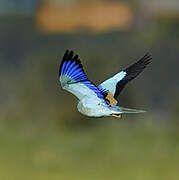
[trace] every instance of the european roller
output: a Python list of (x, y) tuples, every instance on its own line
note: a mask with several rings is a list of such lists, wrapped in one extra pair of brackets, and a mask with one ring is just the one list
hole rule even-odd
[(62, 88), (70, 92), (75, 95), (78, 99), (77, 107), (78, 111), (84, 115), (92, 117), (106, 117), (111, 116), (115, 117), (120, 118), (122, 113), (141, 113), (146, 111), (141, 110), (131, 109), (117, 106), (117, 99), (120, 93), (126, 85), (129, 82), (139, 75), (144, 69), (151, 61), (151, 54), (147, 53), (139, 60), (137, 62), (106, 80), (97, 86), (89, 80), (84, 70), (78, 55), (74, 55), (73, 51), (66, 50), (59, 68), (59, 80), (61, 84)]

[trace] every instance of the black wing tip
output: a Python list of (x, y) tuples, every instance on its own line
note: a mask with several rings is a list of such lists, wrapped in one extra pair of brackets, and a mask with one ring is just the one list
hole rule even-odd
[(146, 65), (152, 62), (151, 59), (152, 61), (152, 54), (148, 52), (146, 53), (145, 54), (139, 61), (140, 62), (142, 62)]
[(69, 50), (67, 49), (64, 54), (63, 59), (63, 60), (67, 60), (72, 59), (74, 52), (71, 50)]
[(127, 74), (127, 75), (124, 79), (127, 81), (129, 81), (133, 79), (141, 73), (147, 66), (149, 64), (153, 61), (150, 60), (152, 60), (152, 56), (148, 51), (146, 54), (135, 63), (130, 66), (124, 70)]
[(147, 54), (146, 52), (142, 58), (141, 58), (135, 63), (126, 69), (127, 70), (134, 69), (132, 68), (140, 70), (141, 68), (141, 70), (145, 68), (146, 68), (146, 66), (152, 62), (151, 59), (152, 61), (152, 57), (151, 53), (147, 52)]
[(76, 61), (79, 62), (80, 60), (78, 54), (75, 54), (73, 50), (71, 50), (67, 49), (64, 54), (63, 58), (64, 62), (66, 60)]
[(61, 69), (64, 62), (65, 61), (69, 61), (74, 62), (79, 65), (80, 69), (81, 67), (83, 72), (84, 72), (84, 70), (79, 57), (77, 53), (76, 55), (73, 50), (66, 49), (66, 50), (62, 59), (62, 60), (59, 70), (59, 76), (61, 73)]

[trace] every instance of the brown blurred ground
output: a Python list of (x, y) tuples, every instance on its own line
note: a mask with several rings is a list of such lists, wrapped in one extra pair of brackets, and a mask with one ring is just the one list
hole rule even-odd
[(130, 26), (133, 20), (133, 13), (131, 8), (127, 4), (118, 2), (114, 3), (108, 2), (92, 2), (76, 3), (70, 6), (62, 5), (61, 6), (49, 1), (44, 1), (40, 6), (37, 12), (37, 23), (41, 30), (47, 32), (71, 32), (75, 30), (83, 29), (87, 29), (91, 31), (97, 32), (101, 32), (108, 31), (115, 28), (125, 29)]

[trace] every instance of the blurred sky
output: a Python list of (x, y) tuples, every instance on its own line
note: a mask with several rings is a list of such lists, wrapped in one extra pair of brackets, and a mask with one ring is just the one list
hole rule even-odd
[(36, 7), (39, 2), (39, 0), (1, 0), (0, 3), (0, 13), (1, 15), (16, 14), (33, 15)]
[[(0, 13), (4, 15), (5, 14), (17, 14), (21, 13), (31, 15), (33, 15), (36, 8), (40, 2), (43, 2), (43, 0), (12, 0), (1, 0), (0, 3)], [(150, 7), (152, 7), (153, 11), (156, 9), (157, 10), (164, 10), (169, 11), (167, 10), (174, 11), (178, 11), (179, 9), (179, 1), (177, 0), (151, 0), (150, 2), (146, 0), (134, 0), (133, 2), (129, 0), (126, 1), (122, 0), (113, 0), (109, 2), (126, 2), (131, 3), (129, 2), (135, 3), (140, 2), (138, 3), (145, 4)], [(67, 0), (69, 1), (61, 0), (44, 0), (44, 2), (52, 2), (57, 5), (61, 5), (68, 4), (68, 5), (77, 3), (81, 1), (79, 0)], [(92, 0), (95, 2), (104, 2), (104, 0)], [(89, 0), (85, 0), (80, 2), (90, 2)], [(108, 2), (110, 1), (105, 1)]]

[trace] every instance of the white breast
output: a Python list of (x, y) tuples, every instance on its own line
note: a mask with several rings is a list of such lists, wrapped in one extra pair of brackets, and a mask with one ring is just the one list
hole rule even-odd
[(109, 116), (111, 113), (110, 109), (103, 103), (98, 101), (99, 102), (95, 101), (94, 101), (91, 99), (85, 98), (87, 99), (83, 99), (83, 100), (78, 102), (77, 107), (79, 112), (85, 115), (92, 117), (96, 117)]

